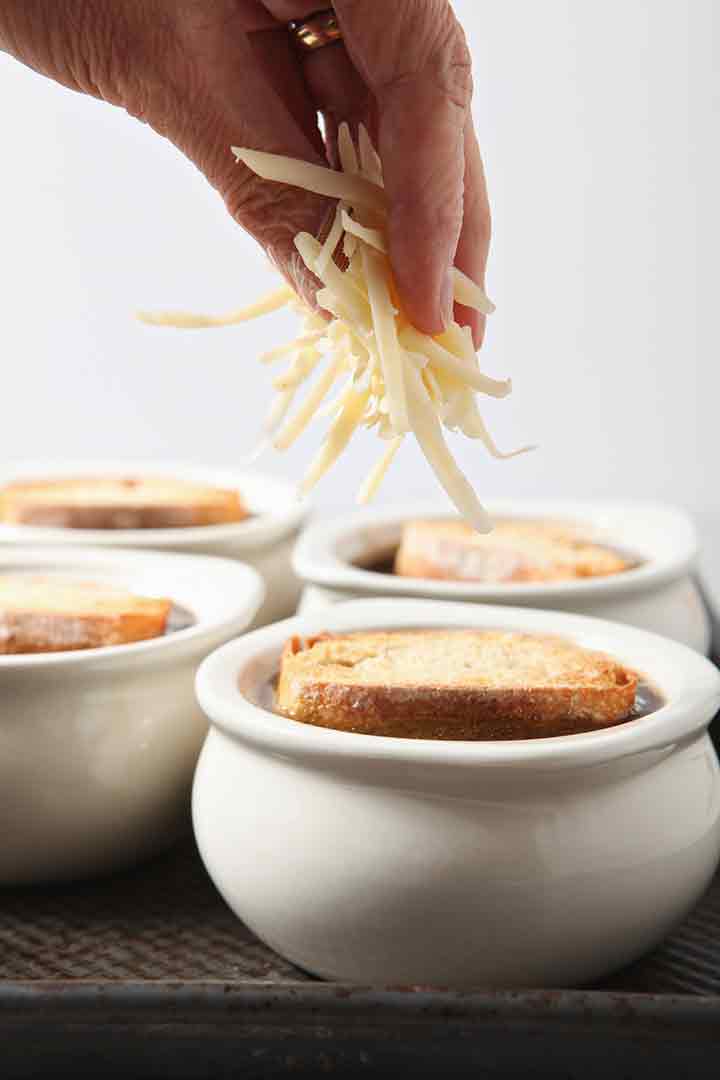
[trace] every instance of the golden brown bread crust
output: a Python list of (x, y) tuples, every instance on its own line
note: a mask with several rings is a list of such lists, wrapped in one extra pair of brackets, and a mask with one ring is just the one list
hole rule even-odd
[[(324, 635), (303, 643), (294, 638), (285, 645), (276, 696), (277, 709), (289, 717), (310, 724), (358, 733), (398, 737), (455, 740), (497, 740), (537, 738), (571, 734), (612, 726), (628, 718), (633, 713), (638, 677), (604, 654), (587, 651), (561, 639), (485, 631), (450, 630), (358, 633), (345, 635)], [(424, 667), (453, 666), (453, 634), (473, 638), (463, 648), (477, 649), (478, 668), (482, 667), (483, 648), (492, 649), (495, 671), (484, 671), (479, 678), (466, 659), (450, 677), (424, 681), (423, 674), (396, 672), (403, 659), (391, 655), (400, 638), (404, 638), (420, 672)], [(502, 655), (520, 657), (519, 668), (510, 674), (502, 668)], [(523, 684), (523, 650), (527, 655), (528, 682)], [(369, 662), (373, 672), (364, 674), (354, 669)], [(385, 682), (378, 679), (378, 669), (389, 673)], [(548, 662), (545, 676), (541, 672), (544, 654)]]
[(489, 583), (544, 583), (610, 575), (629, 569), (632, 563), (616, 551), (588, 540), (577, 528), (567, 524), (544, 521), (499, 520), (490, 534), (480, 535), (464, 522), (453, 519), (407, 521), (403, 528), (401, 543), (396, 554), (394, 572), (400, 576), (441, 580), (460, 580)]
[(99, 477), (39, 479), (11, 484), (0, 490), (0, 519), (6, 523), (51, 527), (86, 529), (143, 529), (176, 528), (233, 523), (245, 520), (250, 514), (237, 491), (187, 483), (171, 479), (146, 477)]
[[(57, 582), (46, 583), (40, 578), (27, 579), (27, 590), (23, 581), (0, 577), (0, 654), (10, 655), (81, 650), (147, 640), (164, 634), (172, 605), (170, 600), (138, 597), (124, 591), (98, 587), (97, 594), (92, 583), (73, 583), (62, 587), (65, 594), (59, 597)], [(43, 605), (42, 592), (47, 589), (47, 604)]]
[(159, 614), (154, 616), (125, 614), (116, 616), (91, 617), (87, 616), (74, 617), (67, 615), (41, 615), (37, 613), (4, 613), (0, 611), (0, 654), (41, 653), (78, 650), (130, 643), (161, 636), (165, 631), (167, 616)]

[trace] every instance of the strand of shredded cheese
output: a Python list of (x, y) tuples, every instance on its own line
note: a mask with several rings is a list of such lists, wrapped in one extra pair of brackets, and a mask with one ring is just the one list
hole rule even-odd
[(462, 272), (459, 268), (455, 267), (452, 272), (453, 276), (453, 292), (455, 301), (469, 307), (477, 310), (483, 314), (488, 315), (494, 313), (495, 307), (478, 284)]
[(456, 376), (478, 391), (494, 397), (503, 398), (511, 392), (511, 384), (509, 380), (496, 380), (484, 375), (462, 358), (445, 349), (438, 341), (418, 331), (413, 326), (405, 326), (400, 334), (400, 341), (409, 350), (415, 351), (425, 356), (438, 367)]
[(357, 502), (362, 504), (371, 501), (377, 492), (391, 464), (403, 441), (403, 436), (397, 436), (392, 439), (384, 453), (363, 482), (357, 496)]
[(317, 342), (324, 336), (326, 329), (314, 331), (304, 334), (292, 341), (273, 348), (261, 354), (259, 358), (262, 363), (269, 364), (291, 353), (296, 353), (299, 349)]
[(244, 164), (263, 179), (287, 183), (288, 163), (292, 165), (293, 185), (323, 196), (341, 199), (353, 205), (358, 205), (385, 214), (386, 202), (383, 190), (369, 179), (358, 174), (345, 174), (326, 167), (269, 153), (243, 148), (231, 147), (236, 160)]
[[(339, 457), (358, 428), (373, 429), (388, 445), (359, 490), (358, 501), (367, 501), (376, 493), (407, 432), (412, 432), (436, 476), (460, 513), (480, 531), (490, 531), (490, 522), (468, 480), (458, 468), (442, 436), (442, 425), (481, 441), (493, 457), (510, 457), (532, 448), (526, 447), (505, 455), (497, 449), (478, 411), (476, 395), (480, 393), (503, 399), (511, 390), (510, 380), (497, 380), (481, 372), (469, 330), (454, 323), (433, 338), (412, 327), (397, 309), (385, 227), (386, 204), (381, 162), (365, 129), (360, 125), (357, 146), (346, 123), (338, 129), (338, 153), (342, 171), (253, 150), (232, 147), (236, 158), (264, 179), (292, 185), (339, 200), (333, 221), (323, 245), (307, 232), (296, 235), (294, 243), (306, 267), (323, 282), (315, 301), (329, 315), (329, 321), (307, 307), (287, 284), (249, 307), (224, 316), (174, 314), (140, 315), (141, 320), (156, 325), (190, 327), (233, 325), (288, 305), (300, 315), (301, 329), (295, 340), (268, 350), (260, 357), (265, 364), (286, 358), (289, 366), (272, 380), (277, 394), (264, 428), (263, 447), (270, 442), (278, 449), (288, 449), (315, 417), (331, 417), (329, 430), (301, 485), (303, 494), (311, 489)], [(488, 315), (495, 309), (480, 286), (455, 267), (453, 272), (455, 301)], [(341, 376), (347, 381), (336, 397), (323, 405), (326, 395)], [(307, 385), (307, 393), (291, 417), (287, 418), (298, 392)], [(342, 270), (333, 257), (340, 246), (347, 264)]]
[(339, 372), (339, 360), (334, 360), (314, 385), (297, 413), (281, 431), (274, 441), (275, 449), (286, 450), (303, 432), (313, 417), (320, 403), (333, 384)]
[(373, 322), (374, 333), (387, 395), (390, 419), (397, 434), (404, 434), (408, 428), (402, 360), (399, 348), (395, 318), (396, 312), (391, 303), (389, 291), (383, 274), (384, 268), (377, 254), (364, 247), (361, 252), (363, 269), (367, 286)]
[(340, 161), (341, 169), (345, 174), (354, 174), (359, 172), (359, 163), (356, 148), (347, 122), (339, 125), (338, 134), (338, 153)]
[(430, 465), (444, 489), (462, 516), (481, 533), (489, 532), (492, 526), (487, 514), (481, 505), (472, 487), (458, 468), (443, 439), (441, 425), (417, 369), (408, 368), (410, 418), (413, 431)]
[(325, 442), (310, 467), (301, 485), (301, 494), (307, 494), (334, 463), (346, 447), (353, 433), (362, 420), (362, 416), (370, 394), (369, 389), (357, 390), (353, 388), (349, 392), (342, 409), (332, 424)]
[(295, 298), (295, 293), (289, 285), (284, 285), (244, 308), (221, 316), (213, 316), (180, 312), (139, 312), (137, 317), (143, 322), (152, 325), (180, 328), (204, 328), (223, 327), (242, 323), (279, 309)]
[(321, 250), (316, 259), (316, 268), (318, 274), (324, 272), (332, 259), (336, 249), (343, 235), (342, 215), (344, 211), (342, 202), (339, 202), (337, 207), (332, 225), (324, 242)]

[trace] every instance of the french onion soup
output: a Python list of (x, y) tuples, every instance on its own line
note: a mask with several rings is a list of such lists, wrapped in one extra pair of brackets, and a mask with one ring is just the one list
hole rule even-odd
[(224, 524), (242, 521), (251, 515), (237, 491), (168, 477), (133, 476), (87, 476), (19, 481), (0, 488), (0, 521), (5, 523), (52, 527), (90, 529), (161, 529)]
[(439, 518), (426, 520), (411, 520), (404, 524), (399, 546), (376, 552), (359, 563), (364, 569), (406, 577), (491, 584), (550, 583), (607, 576), (624, 572), (639, 565), (640, 560), (628, 552), (590, 538), (580, 526), (569, 523), (527, 519), (502, 519), (497, 521), (491, 534), (480, 534), (460, 519)]
[(0, 654), (43, 653), (80, 650), (131, 643), (151, 639), (186, 628), (196, 622), (192, 613), (167, 599), (140, 596), (118, 587), (88, 581), (18, 574), (0, 577)]
[(295, 637), (286, 643), (278, 676), (263, 698), (280, 714), (303, 723), (357, 733), (395, 737), (452, 740), (493, 740), (528, 739), (574, 734), (610, 727), (651, 713), (663, 705), (660, 696), (636, 674), (606, 654), (587, 650), (561, 637), (494, 630), (447, 629), (413, 629), (324, 634), (304, 640)]

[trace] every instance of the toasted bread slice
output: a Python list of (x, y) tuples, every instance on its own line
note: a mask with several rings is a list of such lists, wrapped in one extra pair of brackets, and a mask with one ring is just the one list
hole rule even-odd
[(522, 739), (571, 734), (614, 725), (631, 716), (635, 700), (638, 677), (604, 654), (585, 650), (564, 639), (511, 632), (434, 629), (430, 630), (360, 632), (312, 639), (305, 643), (293, 638), (284, 648), (275, 705), (285, 715), (309, 724), (367, 734), (415, 738), (459, 740)]
[(156, 637), (164, 634), (172, 604), (169, 600), (140, 597), (121, 589), (95, 583), (18, 575), (0, 577), (0, 654), (13, 654), (66, 651), (129, 643)]
[(405, 524), (395, 562), (395, 574), (408, 577), (472, 581), (488, 583), (552, 582), (620, 573), (633, 564), (612, 549), (589, 541), (573, 526), (554, 522), (509, 520), (497, 522), (491, 534), (479, 534), (463, 521), (451, 519), (410, 521)]
[(160, 477), (133, 477), (92, 476), (32, 480), (10, 484), (0, 490), (0, 518), (4, 523), (87, 529), (138, 529), (198, 526), (238, 522), (248, 517), (249, 513), (237, 491)]

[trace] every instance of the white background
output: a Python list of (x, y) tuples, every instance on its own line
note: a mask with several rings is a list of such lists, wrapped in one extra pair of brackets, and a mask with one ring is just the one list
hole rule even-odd
[[(501, 445), (539, 442), (537, 453), (506, 463), (490, 461), (475, 444), (458, 445), (458, 454), (480, 493), (647, 496), (680, 502), (699, 514), (711, 576), (720, 590), (720, 510), (716, 480), (720, 335), (720, 158), (717, 141), (720, 100), (720, 5), (714, 0), (506, 0), (455, 0), (475, 58), (475, 114), (495, 217), (488, 287), (497, 305), (483, 353), (487, 371), (514, 377), (514, 396), (486, 410)], [(5, 461), (50, 456), (174, 457), (232, 464), (252, 445), (269, 396), (269, 373), (255, 365), (255, 352), (287, 336), (292, 324), (283, 315), (243, 328), (187, 333), (142, 328), (131, 317), (138, 306), (223, 310), (247, 302), (274, 280), (258, 248), (228, 218), (218, 197), (174, 148), (120, 111), (61, 89), (0, 54), (2, 232), (0, 236), (2, 387), (0, 455)], [(324, 506), (345, 507), (380, 447), (371, 436), (359, 436), (343, 464), (321, 484), (317, 498)], [(387, 480), (382, 499), (436, 494), (436, 485), (415, 446), (407, 445)], [(268, 456), (262, 467), (287, 477), (300, 475), (318, 439), (314, 431), (288, 457)]]

